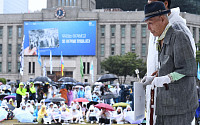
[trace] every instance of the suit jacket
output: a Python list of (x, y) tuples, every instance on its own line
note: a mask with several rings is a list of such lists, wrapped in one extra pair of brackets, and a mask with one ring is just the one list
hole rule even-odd
[(181, 31), (174, 30), (171, 26), (168, 30), (164, 39), (163, 46), (158, 55), (158, 59), (160, 66), (158, 74), (158, 76), (164, 76), (173, 72), (177, 72), (186, 76), (181, 79), (176, 81), (168, 84), (169, 88), (169, 90), (165, 90), (165, 87), (158, 87), (157, 89), (156, 108), (156, 112), (155, 110), (156, 115), (171, 115), (184, 114), (188, 112), (193, 112), (198, 106), (198, 100), (197, 95), (196, 82), (195, 77), (197, 72), (196, 65), (197, 67), (196, 62), (194, 56), (194, 55), (190, 41), (186, 34)]

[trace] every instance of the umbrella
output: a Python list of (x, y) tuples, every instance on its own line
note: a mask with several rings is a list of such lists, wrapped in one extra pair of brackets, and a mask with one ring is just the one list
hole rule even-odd
[(45, 98), (45, 103), (50, 103), (51, 101), (47, 98), (46, 100)]
[(96, 81), (98, 82), (102, 82), (113, 81), (118, 78), (117, 77), (117, 76), (113, 74), (104, 74), (103, 76), (99, 77), (100, 78)]
[(4, 96), (8, 96), (8, 94), (2, 93), (4, 94), (0, 94), (0, 99), (6, 97)]
[(43, 76), (39, 76), (35, 78), (34, 81), (35, 82), (51, 82), (52, 81), (49, 77)]
[(74, 85), (74, 83), (72, 82), (65, 82), (62, 84), (69, 85)]
[(54, 102), (66, 101), (65, 100), (65, 99), (61, 97), (52, 97), (54, 98), (50, 98), (49, 101)]
[(116, 97), (113, 93), (109, 92), (109, 93), (102, 96), (100, 97), (103, 99), (107, 99), (116, 98)]
[(8, 112), (4, 109), (5, 108), (0, 107), (0, 122), (6, 119), (7, 119)]
[(87, 105), (88, 110), (90, 106), (90, 105), (94, 104), (94, 105), (98, 104), (98, 102), (92, 101), (90, 101)]
[(78, 98), (73, 100), (75, 102), (89, 102), (87, 99), (83, 98)]
[(122, 102), (120, 102), (118, 103), (116, 103), (112, 106), (115, 107), (119, 107), (117, 106), (125, 107), (130, 104)]
[(11, 97), (14, 101), (16, 97), (17, 96), (12, 95), (7, 95), (9, 96), (6, 96), (3, 98), (7, 100), (8, 101)]
[(82, 84), (85, 86), (89, 85), (88, 86), (91, 84), (86, 82)]
[(15, 83), (17, 82), (11, 81), (6, 84), (11, 85), (17, 84)]
[(77, 85), (84, 86), (84, 84), (80, 82), (78, 82), (73, 85)]
[(108, 104), (102, 103), (100, 103), (94, 106), (100, 109), (104, 108), (109, 111), (114, 111), (113, 107)]
[(15, 107), (10, 104), (7, 104), (8, 108), (13, 111), (15, 108)]
[(76, 80), (70, 77), (63, 77), (61, 78), (57, 81), (64, 82), (71, 82), (75, 83), (76, 81)]

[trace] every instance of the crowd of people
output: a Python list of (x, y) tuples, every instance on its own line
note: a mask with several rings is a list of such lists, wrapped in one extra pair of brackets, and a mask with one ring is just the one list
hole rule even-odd
[[(51, 123), (83, 123), (88, 122), (92, 124), (95, 123), (103, 123), (108, 124), (112, 122), (117, 123), (123, 123), (125, 122), (130, 123), (130, 121), (125, 119), (129, 115), (133, 115), (128, 111), (132, 111), (132, 98), (133, 93), (131, 87), (117, 84), (112, 86), (108, 85), (101, 84), (103, 85), (87, 86), (74, 86), (66, 84), (61, 84), (57, 86), (52, 86), (49, 82), (37, 85), (32, 82), (25, 84), (20, 82), (17, 89), (14, 85), (11, 88), (11, 92), (8, 94), (16, 95), (16, 99), (4, 100), (1, 98), (0, 104), (2, 108), (7, 109), (9, 104), (16, 108), (12, 111), (14, 116), (20, 116), (21, 113), (25, 114), (24, 117), (30, 116), (28, 121), (25, 117), (23, 120), (19, 119), (17, 120), (21, 122), (26, 122)], [(100, 109), (93, 106), (98, 103), (106, 103), (112, 105), (119, 102), (123, 102), (127, 103), (127, 107), (117, 107), (116, 111), (109, 111), (104, 108)], [(66, 101), (55, 102), (48, 101), (55, 97), (62, 97)], [(88, 102), (78, 102), (72, 101), (79, 98), (84, 98), (88, 100)]]

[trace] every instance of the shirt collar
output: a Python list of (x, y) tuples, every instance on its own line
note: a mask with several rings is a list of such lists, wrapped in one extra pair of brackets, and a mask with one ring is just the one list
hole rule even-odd
[(165, 28), (165, 29), (161, 35), (161, 36), (158, 37), (158, 41), (160, 41), (164, 39), (168, 30), (171, 25), (169, 22), (168, 24)]

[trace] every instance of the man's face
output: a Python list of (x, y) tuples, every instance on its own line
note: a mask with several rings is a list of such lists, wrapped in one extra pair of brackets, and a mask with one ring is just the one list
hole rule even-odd
[(161, 35), (163, 31), (161, 27), (163, 24), (162, 25), (162, 20), (160, 16), (156, 16), (156, 17), (151, 18), (145, 21), (147, 23), (148, 29), (148, 31), (149, 29), (151, 33), (155, 36), (160, 36)]
[(23, 88), (23, 85), (20, 85), (20, 88)]
[(148, 4), (150, 4), (152, 2), (159, 1), (157, 0), (148, 0)]

